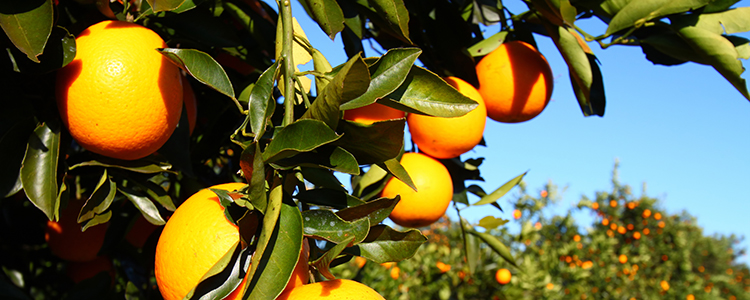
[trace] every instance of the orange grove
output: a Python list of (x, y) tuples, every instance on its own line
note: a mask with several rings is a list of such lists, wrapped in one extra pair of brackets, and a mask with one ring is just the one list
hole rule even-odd
[(433, 157), (443, 159), (453, 158), (471, 150), (480, 143), (483, 137), (487, 116), (486, 107), (479, 92), (470, 84), (456, 77), (448, 77), (444, 80), (465, 96), (477, 102), (478, 106), (463, 116), (451, 118), (434, 117), (412, 113), (407, 115), (407, 122), (411, 136), (420, 151)]
[(77, 221), (80, 212), (86, 201), (82, 200), (75, 200), (71, 199), (66, 208), (60, 211), (60, 216), (58, 221), (47, 221), (45, 232), (45, 239), (54, 255), (65, 260), (80, 262), (92, 261), (96, 258), (103, 244), (108, 225), (108, 223), (96, 225), (88, 228), (86, 231), (81, 231), (82, 227)]
[(495, 277), (496, 281), (501, 284), (504, 285), (510, 282), (512, 276), (510, 271), (507, 269), (503, 268), (501, 269), (500, 269), (496, 272)]
[(104, 21), (88, 27), (76, 39), (76, 55), (73, 61), (57, 72), (56, 93), (57, 103), (61, 118), (75, 140), (87, 150), (110, 157), (127, 160), (139, 159), (155, 152), (166, 142), (176, 127), (180, 117), (183, 103), (183, 90), (179, 68), (156, 50), (167, 46), (158, 34), (143, 26), (123, 21)]
[(371, 124), (375, 122), (382, 121), (404, 118), (405, 114), (403, 111), (395, 109), (379, 103), (374, 103), (363, 107), (352, 109), (344, 111), (344, 119), (364, 124)]
[(390, 219), (396, 224), (406, 227), (420, 227), (429, 225), (435, 222), (444, 215), (453, 197), (453, 186), (451, 176), (443, 164), (432, 158), (420, 153), (405, 153), (400, 162), (411, 178), (418, 191), (415, 191), (399, 180), (394, 177), (388, 180), (382, 192), (383, 197), (392, 198), (400, 195), (401, 199), (394, 208), (390, 215)]
[(319, 299), (334, 300), (347, 300), (351, 299), (364, 300), (384, 300), (384, 298), (373, 289), (361, 283), (346, 279), (335, 279), (337, 280), (324, 281), (300, 286), (286, 291), (279, 296), (276, 300), (315, 300)]
[(539, 115), (548, 104), (552, 94), (553, 80), (551, 69), (545, 58), (533, 46), (521, 41), (513, 41), (504, 43), (480, 60), (476, 66), (476, 70), (480, 86), (479, 91), (486, 104), (488, 116), (495, 121), (507, 123), (515, 123), (527, 121)]

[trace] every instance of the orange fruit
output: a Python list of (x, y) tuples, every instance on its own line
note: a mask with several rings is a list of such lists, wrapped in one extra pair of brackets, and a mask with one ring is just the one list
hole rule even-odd
[(510, 282), (512, 276), (509, 270), (504, 268), (503, 268), (501, 269), (500, 269), (496, 272), (495, 277), (496, 281), (501, 284), (504, 285)]
[(654, 214), (654, 219), (656, 220), (660, 220), (662, 217), (661, 213), (658, 212)]
[(154, 49), (167, 47), (160, 36), (151, 30), (136, 24), (119, 21), (103, 21), (84, 30), (76, 39), (77, 51), (75, 60), (57, 72), (56, 93), (57, 103), (61, 118), (75, 140), (87, 150), (103, 155), (119, 159), (132, 160), (141, 158), (153, 153), (165, 143), (176, 127), (180, 117), (183, 103), (182, 86), (179, 68)]
[(686, 300), (695, 300), (695, 296), (693, 294), (689, 294), (688, 296), (687, 294)]
[(626, 255), (622, 254), (620, 256), (619, 254), (618, 261), (622, 264), (623, 264), (627, 263), (628, 259), (628, 257)]
[(451, 265), (443, 263), (443, 262), (438, 261), (436, 264), (436, 266), (440, 271), (440, 273), (445, 273), (451, 270)]
[(575, 242), (579, 242), (581, 239), (580, 235), (576, 234), (577, 235), (574, 235), (573, 239)]
[[(165, 300), (176, 300), (183, 299), (190, 290), (197, 285), (205, 273), (225, 254), (239, 241), (239, 228), (226, 219), (217, 195), (208, 189), (203, 189), (189, 198), (177, 208), (165, 226), (159, 239), (155, 255), (155, 275), (158, 287)], [(299, 261), (287, 286), (289, 288), (306, 283), (309, 278), (307, 262), (309, 253), (309, 246), (304, 242)], [(246, 185), (242, 183), (230, 183), (217, 185), (210, 188), (232, 191), (237, 190)], [(232, 293), (224, 299), (239, 299), (247, 278)]]
[(515, 123), (527, 121), (539, 115), (547, 105), (552, 95), (553, 83), (552, 73), (548, 63), (542, 54), (537, 51), (533, 46), (521, 41), (513, 41), (504, 43), (480, 60), (476, 67), (479, 84), (479, 91), (486, 104), (488, 116), (495, 121), (507, 123)]
[(428, 116), (411, 113), (406, 117), (411, 137), (421, 151), (433, 157), (443, 159), (453, 158), (471, 150), (481, 142), (487, 117), (487, 112), (481, 95), (472, 85), (456, 77), (448, 77), (444, 80), (460, 92), (478, 103), (477, 107), (463, 116), (451, 118), (445, 118)]
[(344, 111), (344, 119), (369, 125), (375, 122), (404, 118), (405, 114), (404, 112), (378, 103), (374, 103), (363, 107), (352, 109)]
[(66, 275), (76, 283), (78, 283), (82, 281), (93, 277), (102, 272), (107, 272), (112, 279), (112, 283), (114, 283), (115, 271), (114, 273), (113, 265), (110, 259), (104, 256), (98, 256), (94, 260), (86, 262), (72, 262), (67, 265)]
[(194, 130), (196, 124), (197, 118), (197, 100), (194, 92), (187, 78), (183, 76), (182, 80), (183, 90), (183, 99), (186, 111), (189, 127), (189, 133), (192, 134)]
[(384, 300), (384, 298), (373, 289), (361, 283), (352, 280), (344, 279), (334, 279), (336, 280), (325, 281), (303, 285), (286, 291), (279, 296), (276, 300), (314, 300), (318, 299), (335, 300), (347, 300), (351, 299), (364, 300)]
[(390, 277), (395, 280), (399, 278), (400, 274), (400, 268), (398, 266), (394, 266), (390, 271)]
[(663, 279), (660, 283), (660, 285), (662, 289), (662, 290), (667, 291), (668, 291), (670, 287), (668, 282), (664, 280)]
[(516, 209), (513, 211), (513, 215), (514, 219), (520, 219), (522, 215), (522, 212), (520, 210)]
[(642, 214), (642, 216), (644, 219), (649, 218), (650, 215), (651, 217), (651, 210), (647, 209), (645, 209)]
[(82, 200), (75, 200), (71, 199), (66, 208), (60, 211), (60, 217), (58, 221), (47, 221), (45, 232), (45, 239), (54, 255), (65, 260), (80, 262), (92, 261), (96, 258), (103, 244), (108, 224), (101, 224), (90, 227), (85, 231), (81, 231), (81, 226), (77, 221), (81, 209), (84, 205), (86, 201)]
[(421, 227), (429, 225), (435, 222), (444, 215), (453, 197), (453, 186), (451, 176), (443, 164), (428, 156), (418, 153), (406, 153), (402, 156), (401, 163), (410, 176), (418, 191), (415, 191), (395, 177), (390, 179), (386, 184), (382, 192), (382, 196), (390, 198), (400, 194), (401, 198), (394, 208), (389, 217), (394, 223), (406, 227)]
[(354, 258), (355, 264), (358, 268), (363, 268), (367, 261), (364, 257), (358, 256)]
[(128, 232), (125, 237), (129, 243), (137, 248), (142, 248), (148, 239), (151, 235), (159, 226), (152, 224), (148, 221), (141, 215), (139, 215), (134, 222), (133, 225)]

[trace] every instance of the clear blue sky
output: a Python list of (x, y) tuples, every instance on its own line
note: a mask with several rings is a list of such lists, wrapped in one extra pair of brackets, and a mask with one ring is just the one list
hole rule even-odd
[[(594, 198), (595, 191), (610, 190), (614, 161), (620, 160), (619, 178), (622, 183), (631, 185), (637, 196), (646, 182), (646, 195), (659, 198), (661, 207), (674, 214), (684, 210), (696, 217), (705, 234), (734, 234), (750, 238), (750, 133), (750, 103), (711, 67), (689, 63), (673, 67), (657, 66), (646, 60), (639, 47), (614, 46), (603, 50), (595, 43), (589, 44), (601, 63), (607, 100), (605, 117), (583, 117), (571, 88), (567, 66), (549, 38), (536, 36), (538, 46), (550, 64), (555, 78), (555, 84), (551, 102), (542, 114), (533, 120), (518, 124), (501, 124), (488, 119), (485, 137), (488, 147), (479, 147), (461, 157), (486, 157), (485, 163), (480, 168), (486, 182), (476, 182), (489, 192), (506, 181), (528, 170), (525, 180), (531, 191), (536, 191), (550, 180), (562, 188), (567, 187), (557, 210), (564, 211), (584, 195)], [(339, 35), (333, 42), (311, 21), (297, 1), (293, 1), (293, 11), (314, 47), (320, 49), (334, 66), (347, 61)], [(485, 208), (467, 209), (467, 218), (474, 222), (489, 213)], [(504, 1), (514, 13), (522, 12), (521, 1)], [(503, 214), (493, 209), (491, 213), (498, 217), (510, 218), (510, 209)], [(485, 36), (497, 33), (497, 27), (486, 28)], [(745, 240), (739, 246), (746, 249), (750, 248), (750, 241)], [(742, 1), (735, 6), (750, 6), (750, 1)], [(591, 219), (582, 214), (582, 226)], [(500, 199), (501, 206), (509, 207), (506, 199)], [(370, 50), (366, 56), (378, 55)], [(749, 262), (744, 256), (740, 261)]]

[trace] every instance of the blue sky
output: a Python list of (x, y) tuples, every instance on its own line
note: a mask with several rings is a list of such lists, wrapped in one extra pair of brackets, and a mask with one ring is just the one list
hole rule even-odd
[[(750, 181), (750, 103), (711, 67), (689, 63), (673, 67), (657, 66), (646, 60), (639, 47), (615, 46), (603, 50), (594, 42), (590, 46), (600, 61), (607, 98), (605, 117), (583, 117), (571, 88), (567, 66), (550, 39), (536, 35), (539, 48), (550, 64), (555, 79), (552, 100), (543, 113), (533, 120), (518, 124), (501, 124), (488, 119), (485, 136), (488, 147), (478, 147), (461, 158), (486, 157), (485, 162), (480, 168), (485, 181), (476, 183), (490, 192), (508, 180), (528, 170), (525, 180), (531, 192), (538, 190), (550, 180), (565, 190), (556, 211), (564, 211), (585, 195), (594, 198), (595, 191), (610, 190), (613, 166), (616, 160), (620, 161), (619, 176), (621, 183), (632, 185), (635, 195), (640, 195), (645, 182), (647, 196), (659, 198), (661, 207), (672, 213), (686, 211), (696, 217), (705, 234), (734, 234), (750, 238), (750, 199), (748, 192)], [(314, 47), (320, 49), (333, 65), (345, 62), (346, 58), (339, 35), (333, 42), (311, 21), (297, 1), (293, 1), (293, 11)], [(488, 213), (483, 207), (466, 210), (465, 218), (476, 221)], [(522, 1), (505, 1), (512, 11), (518, 13), (524, 11), (517, 6)], [(499, 217), (510, 218), (510, 209), (503, 214), (494, 209), (490, 212)], [(498, 32), (497, 26), (485, 30), (486, 37)], [(580, 214), (582, 225), (591, 220), (588, 215)], [(746, 249), (750, 248), (750, 242), (745, 240), (739, 246)], [(750, 6), (750, 1), (742, 1), (735, 6)], [(500, 199), (501, 206), (508, 207), (507, 199)], [(378, 55), (370, 50), (366, 56)], [(749, 39), (750, 34), (740, 34)], [(748, 262), (747, 256), (740, 261)]]

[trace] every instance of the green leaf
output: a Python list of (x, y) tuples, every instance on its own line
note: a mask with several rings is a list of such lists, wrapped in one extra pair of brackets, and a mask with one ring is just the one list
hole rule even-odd
[(320, 274), (328, 280), (333, 280), (337, 278), (333, 275), (330, 271), (331, 264), (341, 253), (348, 245), (352, 243), (355, 237), (352, 236), (338, 244), (328, 250), (320, 257), (311, 263)]
[(370, 169), (363, 175), (357, 179), (353, 178), (352, 187), (352, 194), (356, 196), (361, 196), (365, 189), (378, 182), (385, 178), (388, 173), (382, 168), (377, 165), (371, 165)]
[(163, 225), (167, 223), (161, 216), (158, 209), (150, 199), (146, 196), (129, 188), (120, 186), (117, 190), (132, 202), (135, 206), (141, 213), (144, 218), (152, 224), (157, 225)]
[(509, 220), (506, 220), (501, 218), (497, 218), (493, 216), (486, 216), (483, 218), (479, 220), (478, 226), (482, 227), (489, 231), (505, 224), (509, 222)]
[(69, 171), (81, 167), (99, 167), (116, 168), (143, 174), (153, 174), (165, 172), (176, 173), (176, 172), (170, 170), (172, 166), (168, 163), (157, 161), (150, 161), (147, 159), (143, 159), (132, 161), (118, 160), (101, 156), (94, 160), (86, 161), (78, 163), (75, 163), (69, 167)]
[[(3, 168), (0, 168), (0, 198), (5, 198), (17, 192), (23, 187), (20, 178), (20, 172), (27, 146), (27, 140), (34, 130), (36, 123), (32, 117), (16, 120), (0, 119), (0, 122), (3, 122), (2, 127), (6, 130), (0, 134), (0, 157), (3, 157)], [(4, 123), (15, 121), (11, 124)]]
[(491, 203), (494, 203), (508, 192), (514, 187), (520, 183), (523, 178), (528, 172), (524, 172), (524, 173), (510, 180), (488, 195), (482, 198), (477, 202), (471, 205), (476, 206), (483, 205)]
[(360, 96), (367, 91), (370, 80), (370, 75), (367, 66), (360, 55), (352, 58), (340, 68), (340, 70), (321, 92), (306, 112), (302, 115), (301, 119), (313, 119), (320, 120), (326, 123), (331, 129), (336, 130), (337, 125), (340, 118), (340, 106), (348, 101)]
[(708, 0), (684, 0), (680, 1), (666, 0), (632, 0), (615, 15), (610, 22), (605, 34), (609, 36), (619, 31), (633, 26), (637, 28), (642, 26), (648, 21), (672, 14), (681, 13), (697, 9), (706, 5), (712, 1)]
[(491, 234), (478, 232), (470, 227), (467, 231), (471, 234), (479, 238), (483, 241), (498, 254), (506, 261), (517, 268), (519, 268), (511, 254), (510, 251), (501, 241)]
[(154, 12), (168, 11), (172, 11), (180, 7), (186, 0), (147, 0), (148, 3), (152, 8)]
[(422, 244), (428, 240), (418, 229), (410, 229), (404, 232), (395, 230), (389, 226), (383, 225), (377, 225), (372, 227), (366, 239), (361, 243), (352, 247), (345, 249), (345, 252), (353, 255), (360, 256), (377, 263), (400, 261), (407, 259), (413, 256)]
[(371, 75), (370, 83), (366, 92), (356, 98), (341, 105), (341, 110), (347, 110), (362, 107), (373, 103), (377, 100), (395, 91), (405, 80), (414, 63), (422, 52), (419, 48), (400, 48), (398, 49), (390, 49), (386, 54), (379, 58), (373, 63), (368, 63), (368, 68)]
[(477, 102), (465, 96), (449, 85), (437, 75), (430, 71), (421, 67), (413, 66), (402, 85), (394, 92), (386, 96), (390, 101), (377, 101), (379, 103), (408, 112), (441, 117), (456, 117), (464, 115), (478, 106)]
[(57, 220), (59, 204), (57, 200), (58, 194), (58, 182), (57, 177), (60, 149), (60, 125), (55, 123), (43, 123), (38, 125), (28, 140), (28, 144), (20, 172), (24, 191), (31, 202), (39, 209), (51, 220)]
[(243, 279), (242, 275), (247, 268), (244, 263), (249, 259), (247, 252), (249, 248), (242, 249), (239, 240), (204, 274), (199, 282), (185, 297), (185, 299), (222, 299), (231, 293), (239, 286)]
[(229, 97), (235, 99), (234, 89), (227, 75), (221, 65), (217, 62), (209, 55), (199, 50), (191, 49), (164, 48), (157, 50), (183, 69), (200, 82)]
[(336, 214), (345, 221), (352, 221), (367, 217), (371, 225), (378, 224), (387, 218), (400, 199), (398, 195), (394, 198), (381, 198), (363, 203), (363, 204), (339, 210)]
[(706, 30), (719, 35), (725, 35), (750, 31), (750, 7), (742, 7), (716, 13), (712, 13), (692, 14), (673, 18), (673, 24), (685, 24), (682, 26), (692, 26)]
[(44, 50), (48, 39), (52, 31), (54, 20), (54, 8), (52, 0), (45, 0), (43, 1), (3, 1), (0, 5), (0, 25), (13, 44), (31, 60), (37, 63), (41, 62), (38, 58)]
[(484, 39), (468, 48), (468, 53), (473, 57), (477, 57), (484, 56), (495, 50), (498, 46), (504, 42), (508, 34), (508, 31), (501, 31), (489, 37)]
[(371, 164), (380, 163), (398, 156), (403, 146), (404, 137), (405, 119), (394, 120), (381, 122), (377, 122), (371, 125), (365, 125), (360, 123), (347, 121), (341, 122), (338, 129), (343, 136), (333, 144), (341, 147), (353, 154), (359, 164)]
[(270, 67), (263, 72), (256, 82), (249, 95), (248, 104), (248, 114), (249, 122), (252, 131), (255, 135), (255, 141), (258, 141), (265, 131), (267, 123), (274, 112), (276, 103), (273, 97), (274, 82), (278, 68), (278, 62), (274, 62)]
[(326, 240), (338, 244), (353, 238), (352, 244), (357, 244), (361, 242), (367, 237), (370, 224), (368, 218), (362, 218), (352, 221), (346, 221), (330, 210), (310, 210), (302, 212), (302, 216), (304, 220), (304, 235)]
[(376, 165), (385, 170), (391, 175), (395, 177), (411, 188), (416, 191), (416, 187), (413, 182), (409, 175), (400, 163), (396, 158), (385, 161), (386, 162), (380, 163)]
[[(282, 292), (290, 278), (299, 258), (302, 247), (303, 232), (302, 227), (303, 223), (299, 210), (294, 206), (281, 204), (279, 218), (272, 230), (268, 230), (271, 236), (265, 246), (265, 251), (259, 253), (257, 249), (253, 257), (251, 270), (257, 267), (257, 271), (252, 270), (247, 274), (252, 276), (247, 285), (243, 299), (274, 299)], [(264, 219), (264, 227), (269, 214), (267, 210)], [(264, 240), (262, 234), (260, 240)], [(261, 243), (257, 248), (261, 249)]]
[(317, 186), (340, 191), (344, 192), (348, 191), (338, 179), (331, 171), (319, 168), (307, 167), (302, 167), (301, 172), (305, 180)]
[(375, 10), (386, 22), (391, 30), (406, 41), (412, 43), (409, 37), (409, 12), (405, 6), (403, 0), (370, 0), (369, 3)]
[(330, 170), (354, 175), (358, 175), (360, 171), (359, 164), (354, 156), (346, 150), (339, 146), (324, 145), (310, 152), (300, 153), (294, 156), (277, 160), (270, 164), (275, 168), (284, 170), (288, 170), (300, 166), (325, 168)]
[(323, 188), (317, 188), (313, 189), (301, 190), (293, 197), (307, 204), (310, 204), (324, 206), (328, 206), (337, 209), (342, 209), (347, 207), (348, 201), (348, 196), (346, 191)]
[(340, 137), (324, 123), (318, 120), (304, 119), (295, 122), (285, 127), (278, 132), (266, 148), (262, 158), (269, 163), (303, 152), (309, 152), (323, 145), (336, 141)]
[(251, 162), (253, 167), (252, 176), (249, 180), (249, 186), (248, 197), (251, 199), (254, 206), (261, 211), (265, 211), (267, 200), (267, 186), (265, 164), (258, 143), (254, 143), (243, 151), (243, 156), (247, 150), (254, 146), (254, 149)]
[[(644, 53), (646, 54), (646, 58), (656, 64), (672, 65), (689, 61), (695, 62), (701, 64), (708, 65), (708, 62), (704, 60), (702, 56), (697, 53), (686, 41), (671, 30), (665, 30), (665, 31), (648, 35), (639, 39)], [(659, 53), (666, 55), (666, 59), (659, 56)], [(656, 53), (649, 49), (649, 46), (656, 50)]]
[(8, 48), (8, 54), (11, 58), (11, 62), (14, 64), (13, 69), (17, 72), (29, 74), (43, 74), (51, 72), (61, 68), (68, 64), (75, 58), (76, 52), (76, 46), (75, 37), (62, 27), (57, 26), (53, 28), (43, 52), (38, 58), (39, 62), (34, 62), (25, 58), (26, 55), (16, 48)]
[(320, 27), (329, 37), (332, 41), (334, 39), (335, 35), (343, 30), (344, 26), (344, 13), (335, 0), (299, 0), (300, 3), (308, 14)]
[(109, 177), (107, 169), (104, 169), (101, 177), (90, 197), (89, 197), (79, 213), (77, 221), (79, 223), (85, 223), (83, 227), (85, 229), (91, 226), (102, 224), (97, 222), (103, 220), (100, 216), (110, 213), (109, 208), (114, 200), (117, 189), (115, 184)]

